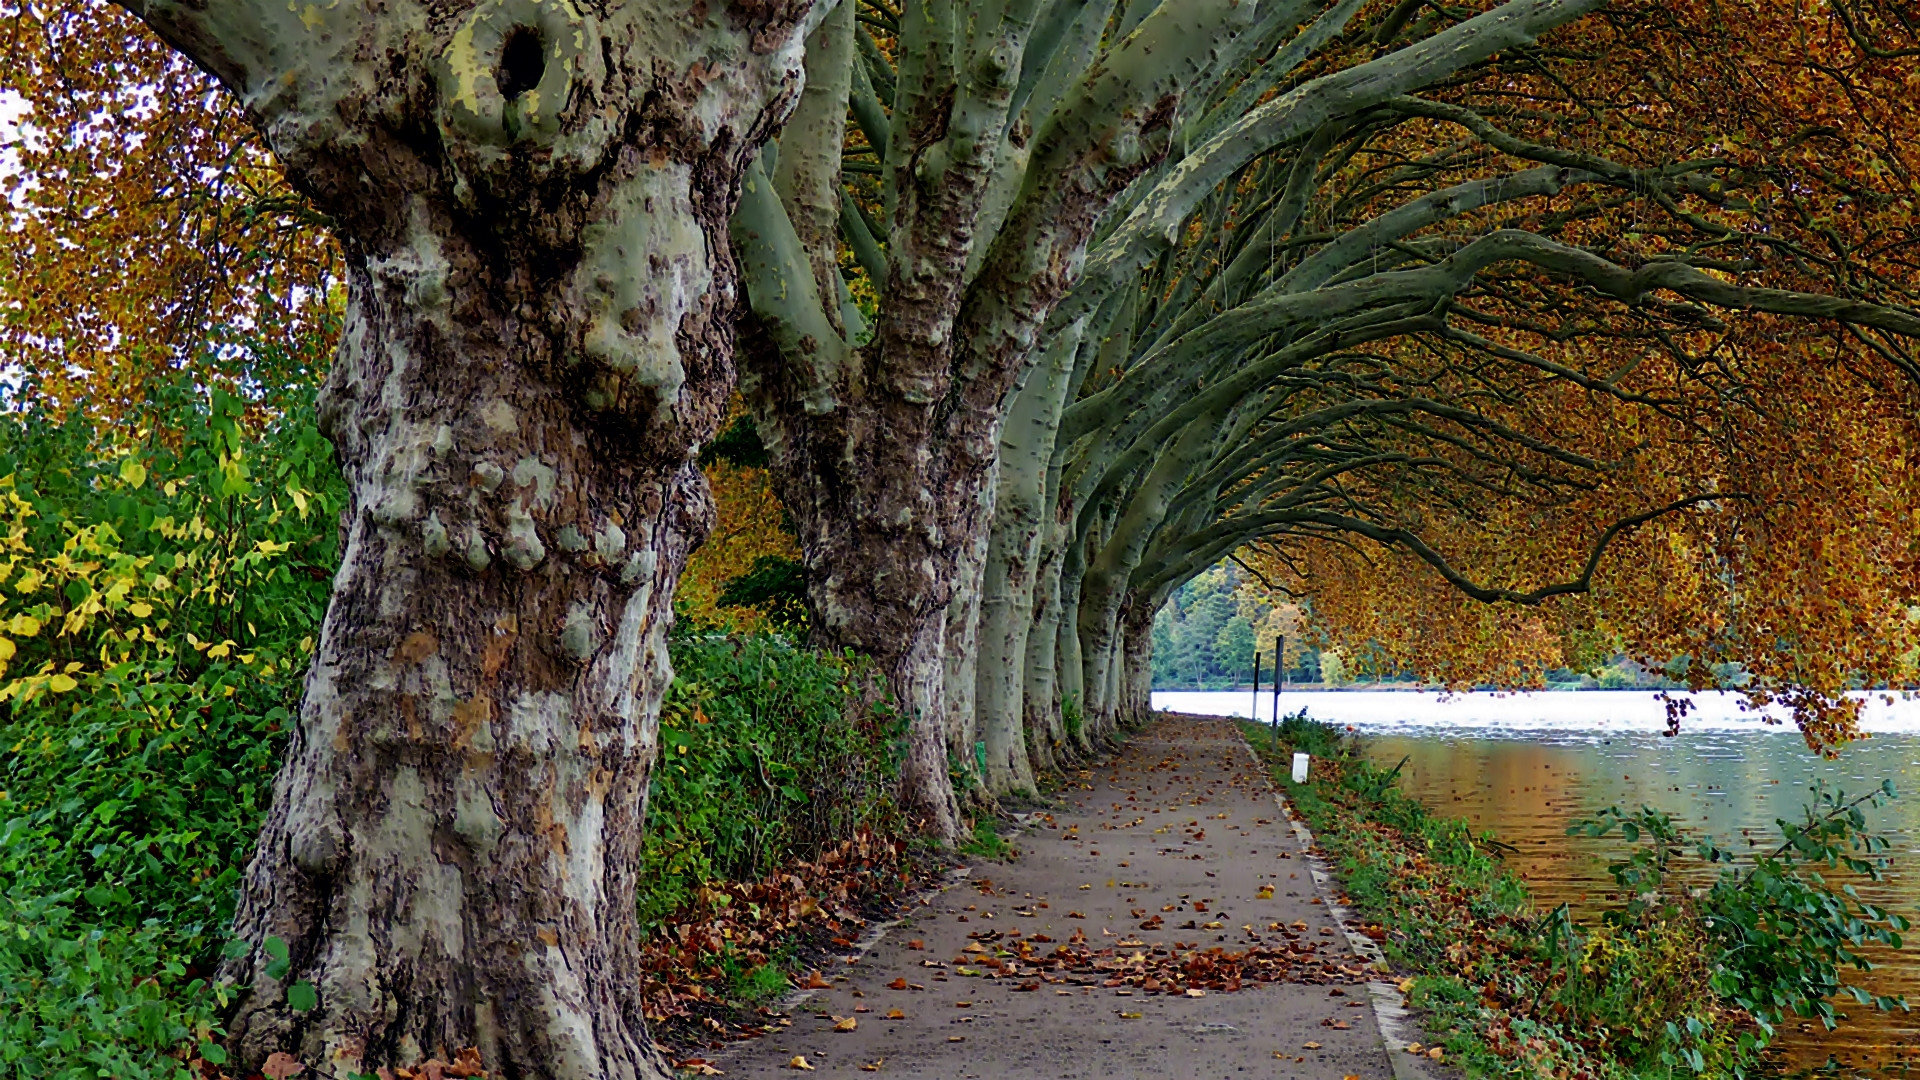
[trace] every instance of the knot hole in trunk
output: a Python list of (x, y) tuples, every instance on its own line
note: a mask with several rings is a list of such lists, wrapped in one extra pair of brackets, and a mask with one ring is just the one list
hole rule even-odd
[(503, 99), (511, 101), (539, 85), (545, 68), (545, 47), (539, 30), (531, 26), (521, 25), (515, 27), (505, 38), (495, 80)]

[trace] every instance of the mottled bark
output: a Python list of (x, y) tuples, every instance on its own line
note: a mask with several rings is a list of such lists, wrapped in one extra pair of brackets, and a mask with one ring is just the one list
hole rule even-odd
[(1119, 667), (1119, 687), (1117, 695), (1117, 711), (1122, 723), (1130, 727), (1142, 725), (1151, 719), (1152, 660), (1152, 624), (1161, 598), (1137, 591), (1129, 600), (1122, 628), (1121, 661)]
[[(198, 0), (133, 6), (157, 31), (220, 79), (241, 100), (298, 187), (335, 223), (348, 268), (348, 303), (341, 344), (319, 407), (350, 487), (342, 564), (275, 797), (243, 886), (234, 930), (254, 950), (227, 967), (242, 990), (229, 1026), (238, 1062), (254, 1068), (273, 1050), (291, 1051), (317, 1076), (343, 1076), (476, 1047), (494, 1076), (591, 1079), (664, 1076), (643, 1022), (635, 903), (642, 825), (660, 701), (670, 679), (665, 644), (672, 593), (688, 550), (704, 536), (712, 512), (691, 452), (712, 433), (730, 389), (735, 273), (725, 236), (744, 164), (785, 113), (796, 90), (806, 2), (710, 11), (643, 2), (610, 11), (536, 0), (377, 8)], [(272, 937), (288, 946), (288, 970), (270, 978), (263, 946)]]
[(1042, 761), (1050, 763), (1054, 731), (1049, 723), (1031, 737), (1025, 729), (1028, 714), (1023, 689), (1028, 672), (1029, 633), (1033, 626), (1041, 529), (1047, 513), (1047, 476), (1053, 448), (1052, 434), (1064, 398), (1079, 337), (1070, 333), (1049, 344), (1045, 355), (1018, 394), (1002, 434), (997, 470), (996, 495), (980, 595), (978, 683), (975, 706), (987, 761), (987, 786), (995, 795), (1036, 790), (1035, 771), (1047, 765), (1034, 761), (1029, 748), (1038, 744)]
[(1037, 774), (1064, 768), (1075, 751), (1068, 743), (1061, 708), (1056, 657), (1060, 614), (1059, 595), (1059, 560), (1057, 551), (1050, 553), (1046, 545), (1041, 545), (1035, 587), (1035, 601), (1025, 639), (1021, 696), (1024, 728), (1033, 767)]
[[(956, 564), (954, 592), (946, 610), (945, 671), (944, 689), (948, 754), (972, 780), (966, 786), (985, 802), (990, 795), (983, 784), (976, 706), (982, 581), (987, 557), (988, 538), (984, 531), (962, 550)], [(982, 494), (983, 515), (990, 515), (995, 486), (991, 482)]]
[(1090, 754), (1093, 749), (1093, 731), (1086, 712), (1085, 671), (1079, 628), (1079, 605), (1084, 566), (1082, 548), (1071, 539), (1072, 525), (1067, 523), (1062, 530), (1068, 535), (1062, 542), (1057, 592), (1058, 607), (1055, 617), (1055, 672), (1057, 681), (1059, 706), (1070, 745), (1081, 755)]

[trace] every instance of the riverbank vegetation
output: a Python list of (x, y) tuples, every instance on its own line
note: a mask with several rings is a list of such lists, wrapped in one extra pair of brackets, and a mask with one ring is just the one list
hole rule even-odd
[[(1242, 728), (1312, 829), (1368, 935), (1377, 939), (1443, 1053), (1479, 1075), (1520, 1078), (1547, 1076), (1624, 1080), (1759, 1076), (1767, 1048), (1785, 1023), (1838, 1024), (1840, 1001), (1871, 1008), (1905, 1008), (1907, 1004), (1850, 986), (1848, 973), (1871, 969), (1870, 950), (1901, 945), (1907, 918), (1859, 899), (1846, 877), (1877, 879), (1886, 867), (1887, 840), (1869, 831), (1861, 807), (1895, 795), (1890, 783), (1854, 800), (1817, 788), (1800, 822), (1781, 822), (1780, 844), (1762, 854), (1739, 859), (1707, 838), (1689, 836), (1659, 811), (1610, 809), (1573, 827), (1584, 835), (1619, 837), (1619, 858), (1610, 866), (1623, 900), (1596, 918), (1579, 919), (1565, 906), (1543, 911), (1501, 863), (1499, 839), (1432, 812), (1396, 789), (1397, 772), (1367, 760), (1354, 736), (1300, 715), (1274, 729), (1249, 723)], [(1315, 756), (1308, 783), (1290, 783), (1290, 758), (1295, 749)]]

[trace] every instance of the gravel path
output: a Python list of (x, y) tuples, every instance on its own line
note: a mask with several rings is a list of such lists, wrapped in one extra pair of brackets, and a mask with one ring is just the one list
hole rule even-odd
[[(1318, 895), (1302, 848), (1231, 722), (1166, 718), (1133, 737), (1118, 758), (1082, 774), (1058, 811), (1030, 816), (1013, 862), (980, 862), (883, 936), (867, 954), (820, 973), (826, 986), (790, 1007), (791, 1028), (740, 1046), (715, 1062), (729, 1077), (798, 1076), (797, 1056), (822, 1077), (1039, 1078), (1282, 1077), (1303, 1080), (1390, 1080), (1394, 1072), (1378, 1026), (1363, 960), (1355, 957)], [(1224, 989), (1238, 968), (1220, 968), (1217, 950), (1265, 958), (1309, 982), (1256, 983), (1255, 963), (1238, 990)], [(1062, 948), (1075, 959), (1065, 969), (1047, 963)]]

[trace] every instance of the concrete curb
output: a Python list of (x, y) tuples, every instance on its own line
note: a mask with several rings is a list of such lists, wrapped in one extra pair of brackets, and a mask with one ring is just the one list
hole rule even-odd
[[(1324, 905), (1356, 955), (1377, 973), (1390, 974), (1390, 966), (1376, 943), (1357, 929), (1358, 919), (1352, 910), (1339, 902), (1335, 879), (1325, 860), (1318, 854), (1314, 837), (1302, 818), (1294, 813), (1263, 762), (1236, 724), (1235, 728), (1244, 749), (1268, 785), (1277, 808), (1303, 847), (1312, 879)], [(1425, 1058), (1405, 1053), (1407, 1047), (1419, 1040), (1413, 1036), (1418, 1029), (1397, 983), (1384, 979), (1372, 979), (1367, 984), (1376, 1023), (1394, 1080), (1435, 1080)]]

